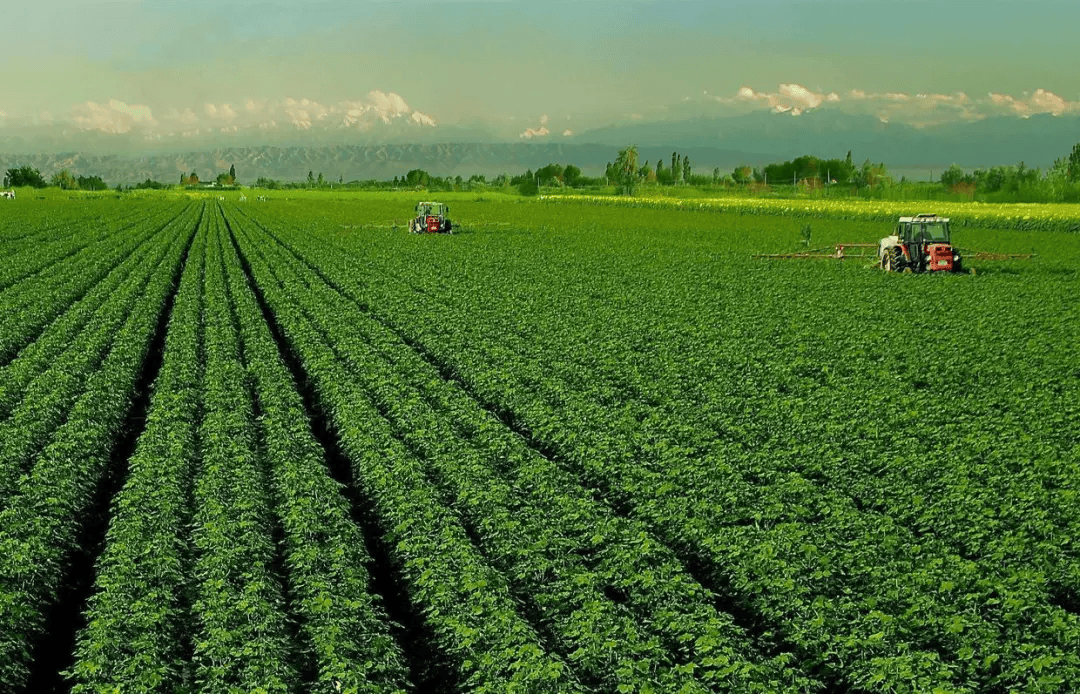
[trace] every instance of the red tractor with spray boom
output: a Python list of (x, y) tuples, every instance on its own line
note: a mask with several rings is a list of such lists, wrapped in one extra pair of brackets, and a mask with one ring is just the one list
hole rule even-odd
[(949, 224), (949, 219), (932, 214), (919, 214), (911, 217), (900, 217), (895, 233), (880, 240), (878, 251), (879, 264), (882, 269), (893, 272), (963, 272), (962, 259), (959, 250), (951, 244)]
[(409, 228), (412, 233), (452, 233), (452, 221), (448, 218), (449, 206), (435, 202), (419, 202), (416, 207), (416, 216), (409, 222)]
[[(935, 214), (920, 214), (910, 217), (900, 217), (894, 233), (882, 239), (877, 243), (836, 243), (833, 250), (821, 248), (798, 252), (771, 254), (753, 254), (754, 258), (790, 259), (830, 258), (839, 260), (876, 258), (874, 265), (888, 272), (916, 273), (967, 272), (974, 274), (974, 268), (964, 269), (964, 260), (1012, 260), (1033, 258), (1033, 254), (1012, 254), (994, 253), (966, 250), (962, 255), (960, 249), (952, 244), (948, 217), (940, 217)], [(809, 245), (810, 229), (808, 224), (804, 229), (804, 243)], [(876, 249), (876, 255), (870, 249)]]

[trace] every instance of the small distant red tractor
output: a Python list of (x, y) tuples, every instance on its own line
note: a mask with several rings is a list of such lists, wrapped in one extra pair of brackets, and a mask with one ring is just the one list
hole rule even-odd
[(416, 207), (416, 215), (409, 224), (410, 233), (452, 233), (452, 221), (448, 218), (449, 206), (435, 202), (419, 202)]
[(961, 253), (951, 244), (949, 219), (932, 214), (919, 214), (911, 217), (900, 217), (895, 233), (880, 240), (878, 250), (878, 259), (881, 269), (890, 272), (963, 272)]

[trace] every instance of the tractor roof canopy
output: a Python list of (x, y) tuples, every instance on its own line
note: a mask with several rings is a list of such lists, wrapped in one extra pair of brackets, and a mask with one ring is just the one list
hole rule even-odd
[(419, 202), (416, 207), (416, 211), (418, 214), (429, 215), (434, 215), (445, 214), (449, 212), (449, 207), (443, 203), (433, 202)]
[(902, 217), (898, 226), (897, 235), (907, 243), (924, 243), (937, 242), (950, 243), (949, 219), (926, 215), (920, 215), (915, 217)]

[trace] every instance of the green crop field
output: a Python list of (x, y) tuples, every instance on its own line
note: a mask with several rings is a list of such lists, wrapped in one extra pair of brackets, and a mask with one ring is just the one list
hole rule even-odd
[(881, 202), (636, 200), (448, 195), (454, 235), (411, 235), (403, 226), (420, 194), (337, 194), (290, 191), (269, 196), (21, 197), (0, 206), (0, 692), (406, 692), (429, 693), (954, 692), (1076, 692), (1080, 676), (1080, 211), (1068, 206), (948, 205), (957, 245), (986, 252), (1036, 254), (1032, 260), (972, 262), (976, 275), (888, 275), (859, 260), (760, 260), (750, 255), (798, 250), (809, 222), (814, 246), (878, 240), (897, 215), (936, 211)]

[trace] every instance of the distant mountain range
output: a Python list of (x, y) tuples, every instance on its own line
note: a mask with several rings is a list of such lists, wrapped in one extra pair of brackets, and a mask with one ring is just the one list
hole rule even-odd
[(1029, 118), (993, 117), (975, 122), (921, 128), (855, 115), (813, 109), (798, 115), (758, 112), (714, 118), (626, 122), (565, 137), (553, 135), (514, 142), (498, 141), (481, 127), (421, 127), (410, 122), (378, 123), (360, 133), (331, 128), (255, 133), (218, 133), (189, 140), (152, 143), (136, 140), (134, 134), (78, 133), (54, 132), (48, 137), (0, 129), (0, 153), (0, 169), (29, 163), (48, 177), (63, 168), (80, 175), (101, 175), (109, 184), (138, 182), (148, 177), (164, 182), (178, 181), (181, 173), (196, 172), (205, 179), (235, 166), (241, 182), (252, 182), (260, 176), (284, 180), (302, 180), (310, 170), (331, 180), (388, 179), (418, 167), (436, 175), (515, 174), (553, 162), (576, 164), (588, 174), (599, 174), (622, 146), (637, 144), (641, 161), (667, 160), (674, 149), (687, 156), (699, 173), (719, 167), (726, 172), (743, 163), (758, 166), (810, 153), (824, 158), (843, 157), (850, 150), (855, 161), (884, 162), (890, 169), (943, 168), (953, 163), (969, 168), (1024, 162), (1030, 167), (1048, 167), (1056, 158), (1065, 157), (1080, 138), (1080, 115), (1034, 115)]
[[(286, 181), (306, 179), (308, 172), (321, 173), (330, 182), (371, 179), (386, 180), (405, 175), (410, 169), (422, 169), (440, 176), (483, 174), (490, 177), (503, 173), (514, 175), (552, 163), (574, 164), (590, 175), (602, 173), (607, 162), (613, 161), (619, 148), (612, 145), (556, 143), (445, 143), (435, 144), (340, 145), (336, 146), (224, 148), (206, 151), (135, 156), (102, 155), (75, 153), (20, 155), (0, 155), (0, 169), (29, 165), (40, 170), (46, 178), (63, 168), (77, 175), (99, 175), (109, 184), (138, 182), (150, 178), (166, 183), (178, 182), (181, 174), (195, 172), (205, 181), (234, 166), (241, 184), (251, 184), (260, 176)], [(721, 162), (741, 162), (751, 155), (712, 148), (682, 147), (679, 153), (687, 155), (697, 168), (719, 166)], [(644, 146), (638, 150), (642, 161), (670, 157), (670, 149)]]
[(1080, 141), (1080, 116), (1034, 115), (1027, 119), (1008, 116), (988, 118), (971, 123), (953, 123), (934, 127), (918, 128), (904, 124), (883, 122), (875, 117), (851, 115), (822, 110), (806, 112), (798, 116), (756, 112), (739, 116), (681, 121), (626, 123), (582, 133), (577, 139), (613, 145), (636, 143), (640, 146), (659, 145), (679, 149), (690, 145), (755, 153), (767, 161), (747, 161), (754, 164), (790, 159), (803, 154), (813, 154), (823, 158), (842, 157), (850, 150), (856, 163), (868, 158), (894, 168), (925, 167), (943, 168), (955, 163), (968, 168), (1017, 163), (1022, 160), (1030, 167), (1048, 167), (1057, 158), (1068, 156), (1074, 144)]

